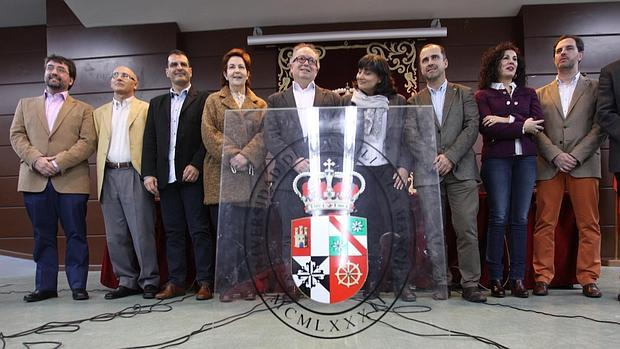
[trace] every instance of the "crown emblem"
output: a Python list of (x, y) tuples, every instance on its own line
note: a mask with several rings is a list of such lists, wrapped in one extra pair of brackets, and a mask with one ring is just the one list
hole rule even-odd
[[(354, 208), (354, 203), (365, 189), (365, 181), (362, 175), (355, 171), (351, 170), (350, 173), (337, 172), (332, 168), (336, 165), (330, 158), (322, 164), (326, 169), (322, 172), (303, 172), (298, 174), (293, 181), (293, 190), (300, 198), (305, 206), (305, 212), (309, 214), (325, 211), (344, 211), (351, 213)], [(302, 184), (300, 191), (299, 182), (305, 180)]]

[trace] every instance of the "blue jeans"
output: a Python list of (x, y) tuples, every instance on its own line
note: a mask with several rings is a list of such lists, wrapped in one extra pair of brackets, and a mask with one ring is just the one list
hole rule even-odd
[(536, 176), (536, 156), (515, 156), (506, 158), (488, 158), (482, 162), (481, 174), (488, 196), (489, 215), (488, 220), (486, 260), (489, 268), (490, 279), (501, 280), (503, 275), (504, 237), (507, 225), (510, 229), (509, 238), (510, 266), (509, 279), (523, 279), (525, 274), (525, 263), (527, 240), (527, 228), (528, 214), (531, 202)]

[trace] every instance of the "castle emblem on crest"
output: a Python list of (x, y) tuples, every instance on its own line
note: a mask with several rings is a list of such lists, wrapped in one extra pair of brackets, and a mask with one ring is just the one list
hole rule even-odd
[(324, 171), (312, 171), (300, 173), (293, 181), (293, 189), (305, 206), (305, 212), (313, 216), (294, 219), (291, 223), (292, 259), (292, 277), (300, 291), (315, 301), (330, 304), (344, 301), (355, 295), (362, 288), (368, 273), (367, 218), (351, 216), (355, 202), (364, 191), (366, 184), (363, 176), (351, 169), (338, 172), (334, 170), (336, 164), (329, 158), (323, 163)]

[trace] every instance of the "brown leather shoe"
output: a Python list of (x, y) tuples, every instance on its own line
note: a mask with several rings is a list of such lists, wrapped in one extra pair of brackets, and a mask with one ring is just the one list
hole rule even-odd
[(548, 294), (548, 290), (549, 284), (545, 282), (540, 281), (536, 281), (533, 290), (533, 294), (537, 296), (547, 296)]
[(490, 284), (491, 296), (499, 298), (504, 298), (505, 296), (505, 290), (500, 280), (490, 280)]
[(479, 290), (477, 286), (471, 286), (469, 287), (464, 287), (463, 290), (462, 296), (465, 300), (476, 303), (483, 303), (487, 301), (486, 295)]
[(583, 286), (583, 291), (582, 289), (583, 294), (587, 297), (594, 298), (600, 298), (602, 295), (602, 293), (598, 287), (595, 283), (591, 283)]
[(176, 285), (171, 282), (168, 282), (165, 286), (163, 290), (156, 294), (155, 298), (162, 300), (185, 295), (185, 288), (180, 287)]
[(213, 294), (210, 287), (209, 283), (205, 281), (200, 281), (202, 282), (199, 282), (200, 287), (197, 292), (195, 296), (196, 300), (206, 300), (211, 299), (213, 298)]
[(514, 296), (520, 298), (527, 298), (529, 297), (529, 293), (527, 289), (524, 284), (522, 279), (513, 279), (509, 281), (512, 296)]

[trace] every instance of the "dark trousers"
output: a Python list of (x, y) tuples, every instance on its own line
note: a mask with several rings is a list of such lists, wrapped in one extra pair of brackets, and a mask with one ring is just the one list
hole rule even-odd
[(219, 205), (219, 218), (217, 221), (217, 251), (216, 290), (221, 293), (229, 290), (237, 286), (251, 282), (250, 275), (245, 258), (245, 226), (247, 218), (249, 214), (250, 207), (246, 207), (228, 203), (223, 203)]
[[(410, 233), (409, 228), (409, 208), (406, 190), (398, 190), (393, 187), (395, 169), (389, 165), (381, 166), (361, 166), (355, 169), (366, 179), (366, 188), (355, 204), (357, 209), (352, 215), (367, 218), (367, 225), (369, 269), (368, 281), (372, 288), (377, 285), (383, 277), (382, 270), (385, 274), (391, 270), (394, 290), (399, 290), (406, 282), (411, 266), (408, 251)], [(383, 261), (381, 249), (388, 249), (389, 260)]]
[(212, 232), (208, 230), (209, 225), (206, 207), (203, 203), (203, 184), (200, 180), (194, 183), (178, 182), (168, 184), (164, 189), (160, 190), (162, 219), (166, 236), (166, 249), (169, 274), (169, 282), (179, 286), (184, 286), (187, 274), (186, 255), (186, 243), (185, 238), (188, 231), (192, 241), (195, 262), (196, 274), (196, 280), (213, 283), (214, 273), (213, 259), (214, 255), (214, 247), (212, 237)]
[(50, 179), (44, 191), (39, 193), (23, 192), (25, 206), (33, 226), (34, 236), (34, 245), (33, 258), (36, 264), (36, 272), (35, 287), (39, 290), (57, 290), (58, 266), (57, 233), (59, 220), (63, 228), (66, 239), (65, 265), (67, 278), (71, 289), (82, 289), (86, 288), (89, 258), (86, 229), (86, 217), (88, 194), (65, 194), (56, 192)]
[(489, 269), (490, 279), (501, 280), (503, 275), (504, 239), (506, 228), (509, 228), (510, 269), (509, 274), (509, 279), (523, 279), (525, 275), (525, 263), (527, 243), (527, 230), (528, 214), (531, 202), (536, 176), (536, 156), (515, 156), (504, 158), (491, 158), (483, 160), (481, 174), (488, 197), (489, 212), (487, 238), (487, 251), (486, 258)]

